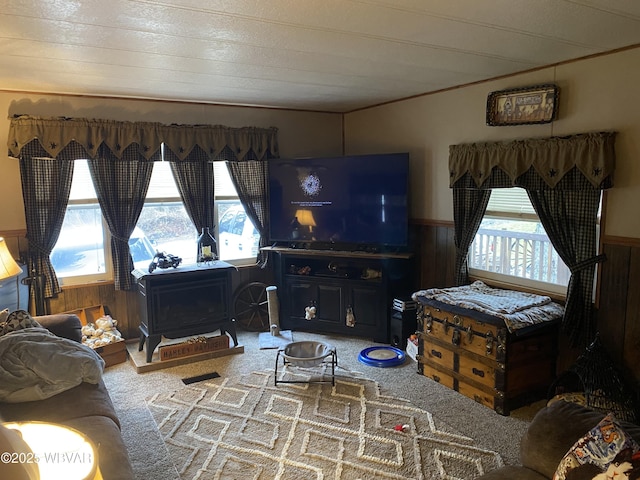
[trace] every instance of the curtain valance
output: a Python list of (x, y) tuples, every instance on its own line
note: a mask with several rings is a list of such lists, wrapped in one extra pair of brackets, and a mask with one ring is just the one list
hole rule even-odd
[[(533, 182), (543, 189), (561, 188), (568, 183), (574, 186), (578, 185), (601, 189), (612, 187), (612, 175), (615, 165), (615, 132), (596, 132), (560, 137), (518, 140), (506, 142), (493, 142), (451, 145), (449, 157), (450, 188), (495, 188), (517, 186), (526, 187)], [(560, 183), (566, 177), (574, 177), (571, 182)]]
[[(249, 159), (258, 160), (278, 156), (277, 127), (263, 128), (252, 127), (234, 128), (218, 125), (193, 125), (175, 124), (167, 125), (149, 122), (133, 122), (93, 119), (54, 117), (46, 118), (21, 115), (11, 118), (8, 140), (9, 155), (18, 158), (23, 147), (33, 141), (37, 141), (51, 157), (56, 158), (59, 153), (72, 142), (80, 144), (86, 152), (88, 158), (95, 158), (102, 144), (107, 147), (117, 158), (122, 158), (123, 151), (133, 145), (138, 145), (142, 155), (148, 160), (159, 150), (162, 143), (181, 161), (189, 161), (193, 158), (203, 159), (202, 151), (211, 160), (217, 158), (227, 150), (233, 154), (234, 159), (241, 160)], [(200, 154), (189, 157), (195, 150), (201, 150)]]

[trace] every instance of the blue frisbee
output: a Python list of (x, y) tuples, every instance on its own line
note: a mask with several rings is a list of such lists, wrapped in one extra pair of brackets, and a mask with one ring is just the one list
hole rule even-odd
[(358, 357), (359, 361), (367, 365), (377, 367), (391, 367), (400, 365), (404, 363), (406, 356), (405, 352), (403, 350), (389, 346), (380, 346), (376, 347), (370, 347), (361, 351)]

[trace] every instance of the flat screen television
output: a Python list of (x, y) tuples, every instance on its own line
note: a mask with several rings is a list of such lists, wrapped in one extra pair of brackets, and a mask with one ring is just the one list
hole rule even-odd
[(408, 246), (408, 181), (409, 153), (393, 153), (323, 158), (275, 159), (269, 161), (269, 239), (272, 244), (286, 246), (325, 249), (383, 251), (400, 250)]

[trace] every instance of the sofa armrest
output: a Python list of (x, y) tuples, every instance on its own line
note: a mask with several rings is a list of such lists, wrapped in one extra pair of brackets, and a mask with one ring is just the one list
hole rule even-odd
[[(536, 471), (548, 478), (552, 478), (555, 471), (561, 460), (573, 445), (578, 440), (601, 421), (605, 414), (564, 400), (559, 400), (542, 409), (536, 414), (522, 440), (520, 446), (521, 459), (523, 466)], [(640, 440), (640, 426), (620, 420), (621, 427), (637, 441)]]
[(51, 315), (37, 316), (33, 318), (41, 325), (57, 336), (80, 342), (82, 341), (82, 325), (78, 316), (74, 314), (53, 314)]

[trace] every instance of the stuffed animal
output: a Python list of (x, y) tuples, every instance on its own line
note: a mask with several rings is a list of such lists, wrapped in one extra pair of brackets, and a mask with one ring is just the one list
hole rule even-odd
[(96, 348), (122, 340), (122, 335), (117, 329), (117, 320), (113, 319), (108, 315), (106, 315), (94, 321), (96, 323), (89, 323), (82, 327), (82, 343), (92, 348)]
[(316, 307), (314, 306), (308, 306), (306, 307), (305, 308), (305, 319), (307, 320), (311, 320), (315, 318), (316, 314)]

